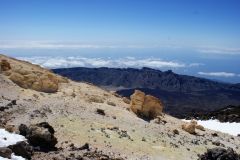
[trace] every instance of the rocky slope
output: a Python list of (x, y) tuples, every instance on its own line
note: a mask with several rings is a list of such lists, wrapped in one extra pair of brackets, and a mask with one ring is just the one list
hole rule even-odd
[(164, 72), (157, 70), (148, 68), (136, 69), (129, 68), (125, 69), (107, 68), (80, 68), (75, 68), (57, 69), (53, 70), (54, 72), (67, 77), (74, 80), (78, 81), (82, 81), (89, 82), (107, 89), (113, 90), (117, 90), (120, 95), (129, 97), (133, 93), (135, 89), (138, 89), (145, 92), (145, 93), (150, 94), (162, 99), (165, 104), (165, 112), (180, 118), (185, 118), (189, 114), (193, 112), (201, 112), (205, 113), (211, 110), (211, 111), (216, 110), (228, 105), (240, 105), (240, 90), (239, 85), (227, 84), (213, 81), (201, 78), (190, 76), (180, 75), (176, 74), (171, 71)]
[(59, 83), (67, 82), (67, 79), (54, 74), (50, 71), (46, 69), (41, 68), (40, 66), (35, 66), (31, 65), (27, 62), (17, 60), (13, 59), (9, 59), (5, 56), (4, 55), (0, 55), (0, 61), (1, 59), (0, 66), (0, 71), (5, 75), (9, 77), (9, 79), (21, 87), (27, 89), (33, 89), (33, 90), (45, 92), (50, 93), (55, 92), (59, 89), (58, 88)]
[[(56, 148), (47, 152), (35, 149), (31, 159), (43, 160), (50, 159), (102, 159), (141, 159), (145, 160), (149, 159), (174, 160), (189, 160), (198, 159), (198, 154), (203, 154), (207, 149), (219, 146), (223, 148), (232, 148), (235, 152), (240, 153), (239, 144), (240, 146), (240, 137), (236, 137), (226, 134), (206, 129), (199, 128), (195, 123), (189, 124), (178, 119), (163, 113), (152, 120), (146, 121), (139, 117), (131, 111), (129, 101), (114, 93), (107, 91), (88, 83), (81, 83), (70, 80), (66, 83), (61, 83), (59, 80), (57, 91), (48, 93), (44, 90), (41, 92), (31, 87), (23, 87), (10, 78), (6, 71), (2, 71), (0, 75), (0, 106), (4, 108), (0, 113), (0, 126), (10, 130), (17, 131), (20, 125), (25, 124), (28, 128), (35, 125), (43, 127), (42, 122), (46, 122), (54, 128), (54, 136), (57, 140)], [(47, 71), (37, 66), (0, 55), (0, 62), (4, 59), (10, 64), (11, 68), (20, 67), (25, 70), (31, 68), (33, 74), (35, 71)], [(90, 146), (85, 149), (80, 149), (86, 143)], [(43, 129), (43, 133), (47, 133), (52, 131)], [(189, 129), (195, 132), (190, 134)], [(41, 133), (41, 129), (35, 128)], [(59, 76), (53, 74), (54, 78)], [(29, 83), (24, 81), (23, 83)]]

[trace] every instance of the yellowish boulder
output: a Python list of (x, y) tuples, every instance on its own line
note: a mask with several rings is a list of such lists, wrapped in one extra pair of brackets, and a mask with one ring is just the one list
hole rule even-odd
[(191, 134), (195, 134), (196, 132), (195, 133), (196, 124), (191, 122), (190, 123), (186, 123), (182, 125), (182, 129)]
[[(58, 77), (52, 74), (47, 73), (43, 73), (40, 75), (35, 74), (31, 72), (29, 73), (31, 74), (23, 75), (19, 73), (25, 73), (27, 72), (22, 72), (16, 73), (18, 72), (13, 72), (10, 76), (9, 78), (15, 83), (21, 87), (27, 89), (31, 89), (42, 92), (51, 93), (57, 92), (60, 81)], [(61, 82), (64, 82), (62, 79)]]
[(134, 113), (139, 114), (142, 112), (142, 108), (144, 101), (145, 97), (145, 93), (138, 90), (135, 90), (134, 94), (132, 95), (131, 95), (130, 99), (131, 97), (131, 101), (130, 103), (131, 109)]
[(142, 111), (146, 117), (150, 117), (148, 118), (152, 119), (162, 114), (163, 109), (163, 105), (161, 101), (157, 98), (153, 96), (149, 95), (146, 95), (144, 101), (142, 108)]
[(42, 92), (53, 93), (58, 91), (59, 83), (67, 83), (68, 81), (67, 79), (62, 77), (55, 74), (49, 70), (39, 67), (41, 66), (34, 65), (28, 62), (18, 60), (2, 55), (0, 55), (0, 70), (3, 75), (10, 77), (8, 78), (19, 86), (26, 89), (31, 89)]
[(205, 131), (205, 128), (201, 125), (197, 124), (197, 121), (195, 120), (191, 120), (190, 123), (186, 123), (182, 125), (182, 129), (191, 134), (195, 134), (196, 133), (195, 129), (196, 129), (200, 130)]
[(141, 91), (137, 90), (136, 89), (133, 95), (131, 95), (131, 99), (130, 106), (132, 111), (139, 116), (142, 117), (149, 119), (153, 119), (162, 114), (163, 109), (163, 105), (161, 101), (157, 98), (153, 96), (149, 95), (145, 95), (145, 93)]

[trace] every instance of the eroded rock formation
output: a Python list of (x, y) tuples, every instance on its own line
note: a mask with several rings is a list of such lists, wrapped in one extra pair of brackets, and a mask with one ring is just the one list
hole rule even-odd
[(200, 131), (205, 131), (205, 128), (201, 125), (197, 124), (197, 121), (193, 120), (191, 120), (190, 123), (186, 123), (182, 125), (182, 129), (191, 134), (196, 134), (196, 133), (195, 129), (202, 130)]
[(68, 80), (49, 71), (50, 70), (43, 69), (40, 67), (27, 68), (17, 64), (14, 60), (10, 60), (2, 59), (0, 63), (0, 71), (4, 73), (7, 76), (9, 76), (9, 79), (15, 83), (19, 86), (26, 89), (31, 89), (42, 92), (51, 93), (57, 92), (59, 87), (59, 83), (64, 83)]
[(130, 106), (131, 104), (131, 110), (139, 116), (142, 117), (149, 119), (153, 119), (162, 114), (163, 109), (163, 105), (161, 101), (157, 98), (153, 96), (149, 95), (145, 95), (145, 93), (138, 90), (135, 90), (134, 94), (132, 95), (131, 96), (131, 101)]

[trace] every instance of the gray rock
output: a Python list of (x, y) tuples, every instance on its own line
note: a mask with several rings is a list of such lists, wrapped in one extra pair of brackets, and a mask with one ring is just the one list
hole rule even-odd
[(52, 126), (50, 126), (47, 122), (43, 122), (38, 124), (27, 126), (23, 124), (22, 123), (19, 127), (20, 134), (24, 136), (28, 139), (28, 141), (32, 146), (36, 147), (40, 147), (41, 150), (47, 151), (53, 149), (57, 143), (57, 140), (55, 136), (54, 137), (54, 132), (55, 132)]
[(8, 147), (16, 154), (14, 155), (20, 156), (27, 159), (31, 159), (31, 157), (33, 153), (33, 148), (27, 143), (23, 141), (22, 142), (18, 142), (15, 144)]
[(212, 144), (218, 146), (220, 146), (221, 145), (220, 141), (213, 141)]
[(199, 156), (199, 160), (240, 160), (240, 155), (238, 155), (235, 151), (234, 152), (232, 148), (228, 148), (226, 151), (226, 149), (217, 147), (218, 148), (208, 149), (207, 152), (202, 155)]

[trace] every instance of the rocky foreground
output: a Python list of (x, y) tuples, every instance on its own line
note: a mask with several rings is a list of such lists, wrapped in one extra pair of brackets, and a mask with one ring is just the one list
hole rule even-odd
[(102, 89), (91, 84), (75, 82), (54, 74), (50, 71), (29, 63), (0, 55), (1, 70), (0, 75), (0, 126), (9, 131), (23, 135), (27, 140), (11, 146), (0, 148), (0, 156), (3, 156), (2, 152), (7, 153), (14, 152), (14, 153), (28, 159), (45, 160), (52, 159), (57, 160), (74, 159), (140, 159), (145, 160), (149, 159), (170, 160), (218, 159), (231, 158), (239, 159), (240, 147), (240, 137), (233, 136), (226, 134), (206, 129), (198, 124), (193, 119), (189, 124), (178, 119), (163, 113), (162, 112), (164, 105), (160, 100), (150, 95), (146, 95), (140, 91), (135, 91), (130, 100), (108, 91)]

